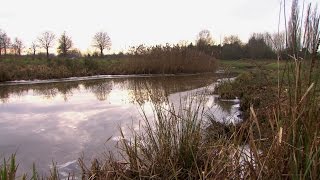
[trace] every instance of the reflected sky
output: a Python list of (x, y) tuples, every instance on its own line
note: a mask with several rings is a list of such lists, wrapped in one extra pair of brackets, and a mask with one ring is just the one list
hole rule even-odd
[[(35, 162), (40, 172), (46, 172), (50, 166), (53, 159), (63, 169), (76, 170), (76, 161), (83, 153), (89, 160), (109, 150), (113, 150), (119, 136), (119, 127), (124, 130), (125, 135), (129, 135), (131, 126), (137, 127), (141, 118), (140, 105), (144, 108), (148, 116), (152, 116), (151, 102), (162, 102), (168, 98), (170, 102), (178, 106), (180, 99), (190, 95), (202, 94), (211, 89), (212, 90), (217, 79), (216, 75), (202, 75), (171, 77), (148, 77), (107, 79), (84, 81), (26, 85), (0, 86), (0, 157), (4, 156), (8, 157), (12, 153), (17, 152), (17, 158), (20, 164), (19, 168), (21, 172), (31, 171), (32, 163)], [(218, 119), (228, 118), (233, 113), (237, 112), (236, 108), (232, 108), (233, 104), (221, 106), (218, 99), (214, 96), (207, 96), (206, 105)], [(110, 137), (110, 141), (106, 142)]]

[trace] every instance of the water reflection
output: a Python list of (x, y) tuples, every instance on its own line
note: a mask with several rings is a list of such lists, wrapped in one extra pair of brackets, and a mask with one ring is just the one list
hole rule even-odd
[[(84, 152), (89, 159), (104, 152), (107, 147), (111, 151), (116, 143), (117, 138), (113, 138), (107, 143), (104, 142), (111, 137), (115, 137), (119, 136), (119, 127), (123, 128), (124, 132), (128, 133), (132, 124), (136, 126), (141, 118), (139, 108), (141, 106), (150, 113), (152, 113), (150, 106), (151, 102), (156, 103), (161, 103), (168, 99), (172, 103), (178, 105), (181, 99), (191, 94), (202, 94), (211, 89), (212, 90), (217, 79), (215, 75), (210, 74), (206, 75), (183, 76), (165, 77), (141, 77), (106, 79), (85, 81), (69, 82), (59, 82), (43, 84), (33, 84), (0, 86), (0, 155), (8, 156), (13, 152), (17, 151), (20, 171), (29, 171), (33, 162), (37, 162), (40, 171), (45, 172), (49, 167), (53, 158), (58, 163), (60, 167), (70, 166)], [(230, 103), (222, 102), (214, 96), (207, 96), (206, 103), (208, 109), (215, 113), (216, 119), (231, 118), (231, 114), (237, 111), (232, 107), (235, 103)]]
[(111, 91), (113, 86), (113, 82), (111, 81), (86, 81), (82, 84), (85, 89), (95, 94), (96, 98), (100, 101), (105, 101), (108, 95)]
[(40, 96), (45, 99), (52, 99), (58, 96), (62, 96), (65, 101), (68, 101), (75, 91), (84, 89), (94, 94), (98, 100), (102, 101), (106, 100), (108, 96), (113, 89), (130, 90), (130, 99), (139, 102), (148, 101), (151, 99), (146, 99), (146, 93), (153, 95), (154, 100), (157, 100), (156, 97), (164, 97), (169, 94), (181, 91), (185, 91), (206, 86), (214, 82), (216, 77), (209, 75), (205, 76), (209, 78), (200, 77), (205, 75), (200, 76), (181, 76), (171, 77), (173, 76), (165, 77), (150, 77), (128, 78), (108, 79), (73, 82), (48, 83), (44, 84), (16, 85), (0, 86), (0, 98), (3, 103), (8, 103), (11, 97), (21, 97), (27, 94), (31, 91), (35, 96)]

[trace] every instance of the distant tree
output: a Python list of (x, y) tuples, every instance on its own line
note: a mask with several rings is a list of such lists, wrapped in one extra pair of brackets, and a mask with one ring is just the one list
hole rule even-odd
[(280, 53), (284, 51), (285, 47), (285, 33), (283, 32), (279, 32), (281, 33), (276, 33), (272, 34), (272, 39), (273, 45), (272, 49), (276, 52)]
[(262, 34), (263, 38), (264, 41), (267, 46), (273, 50), (274, 46), (274, 44), (272, 36), (269, 32), (266, 32)]
[(4, 32), (0, 29), (0, 57), (2, 55), (3, 43), (3, 36)]
[(299, 4), (298, 0), (293, 0), (291, 9), (292, 9), (291, 13), (291, 17), (289, 18), (287, 27), (288, 29), (286, 35), (287, 33), (287, 38), (286, 38), (288, 42), (287, 41), (288, 49), (293, 53), (291, 53), (294, 57), (299, 58), (299, 53), (301, 49), (302, 44), (301, 42), (302, 32), (301, 22), (299, 14), (300, 14)]
[(195, 48), (197, 50), (208, 55), (217, 57), (220, 52), (218, 51), (220, 51), (218, 47), (214, 45), (214, 41), (209, 30), (201, 30), (197, 36)]
[(209, 30), (203, 30), (201, 31), (200, 31), (197, 37), (196, 44), (196, 45), (201, 47), (204, 46), (213, 45), (214, 43), (213, 39)]
[(99, 57), (99, 52), (95, 51), (91, 53), (93, 54), (90, 56), (95, 57)]
[(47, 31), (45, 32), (38, 38), (39, 44), (40, 46), (46, 50), (46, 56), (48, 60), (49, 58), (49, 47), (50, 49), (53, 45), (54, 43), (55, 35), (51, 32)]
[(178, 45), (181, 47), (187, 47), (190, 43), (190, 42), (186, 40), (182, 40), (178, 42)]
[(112, 45), (111, 40), (107, 33), (108, 32), (99, 32), (95, 34), (93, 38), (93, 47), (95, 47), (99, 49), (100, 51), (100, 55), (103, 56), (103, 53), (104, 49), (110, 50), (111, 46)]
[(33, 54), (33, 57), (35, 57), (37, 49), (39, 48), (39, 46), (36, 42), (32, 42), (31, 46), (30, 47), (31, 50)]
[[(313, 61), (316, 57), (320, 47), (320, 14), (318, 9), (316, 5), (316, 8), (315, 6), (313, 12), (312, 9), (311, 4), (309, 4), (306, 17), (305, 28), (309, 29), (308, 30), (305, 34), (304, 47), (306, 47), (312, 56), (313, 56), (312, 59)], [(314, 65), (314, 62), (311, 63)]]
[(74, 58), (78, 58), (82, 57), (81, 51), (78, 49), (72, 49), (68, 51), (68, 57)]
[(240, 59), (244, 57), (244, 50), (242, 45), (241, 47), (241, 45), (237, 43), (232, 43), (234, 44), (227, 44), (223, 45), (221, 52), (221, 58), (223, 59), (232, 60), (236, 59)]
[(275, 56), (275, 54), (270, 47), (266, 44), (263, 34), (253, 34), (250, 38), (245, 48), (246, 48), (247, 56), (250, 58), (255, 59), (270, 58), (274, 58)]
[(63, 56), (66, 57), (68, 55), (68, 51), (72, 48), (73, 44), (71, 37), (66, 35), (66, 32), (64, 32), (61, 36), (59, 40), (58, 53)]
[(14, 52), (15, 55), (19, 55), (20, 57), (23, 48), (23, 44), (22, 40), (21, 40), (17, 38), (15, 38), (13, 44), (12, 43), (12, 48)]
[(244, 55), (243, 44), (239, 37), (235, 35), (231, 35), (224, 38), (223, 45), (221, 49), (221, 58), (223, 59), (227, 59), (231, 60), (236, 59), (240, 59), (245, 56)]
[(242, 41), (240, 39), (237, 35), (232, 35), (225, 37), (223, 42), (224, 46), (226, 44), (236, 44), (236, 43), (240, 45), (242, 45)]
[(6, 33), (7, 32), (1, 31), (0, 32), (0, 56), (3, 49), (4, 53), (5, 56), (7, 54), (7, 50), (9, 49), (11, 44), (11, 40)]

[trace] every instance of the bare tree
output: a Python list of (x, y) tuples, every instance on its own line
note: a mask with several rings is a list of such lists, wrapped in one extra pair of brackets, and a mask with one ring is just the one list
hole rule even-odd
[(64, 32), (61, 36), (59, 40), (59, 44), (58, 51), (59, 54), (65, 57), (67, 56), (69, 50), (72, 48), (73, 44), (71, 37), (66, 35), (66, 32)]
[(0, 57), (2, 55), (3, 43), (3, 36), (4, 32), (0, 29)]
[(238, 36), (236, 35), (232, 35), (224, 37), (223, 45), (224, 43), (224, 45), (227, 44), (236, 44), (236, 43), (240, 45), (242, 44), (242, 42)]
[(31, 50), (33, 54), (33, 56), (34, 58), (36, 54), (36, 50), (37, 50), (39, 46), (36, 42), (32, 42), (32, 43), (30, 47)]
[(285, 46), (285, 32), (279, 32), (281, 33), (276, 33), (272, 34), (273, 48), (273, 50), (277, 52), (278, 53), (282, 52), (283, 50), (284, 52)]
[(54, 43), (55, 35), (51, 32), (47, 31), (43, 33), (38, 39), (39, 43), (42, 48), (46, 49), (47, 60), (48, 58), (49, 60), (49, 47), (50, 49), (53, 45)]
[(292, 1), (291, 12), (291, 16), (288, 23), (288, 29), (287, 36), (289, 48), (292, 52), (292, 55), (297, 58), (299, 58), (299, 52), (301, 49), (301, 42), (302, 32), (300, 17), (300, 12), (298, 0), (294, 0)]
[(209, 30), (203, 30), (201, 31), (200, 31), (197, 37), (196, 44), (199, 46), (203, 46), (210, 45), (214, 44), (214, 43), (213, 39)]
[(10, 36), (9, 38), (5, 33), (4, 40), (4, 47), (3, 45), (4, 49), (4, 55), (7, 55), (7, 50), (10, 48), (11, 42)]
[(266, 45), (272, 49), (273, 49), (274, 43), (272, 37), (272, 36), (269, 32), (265, 32), (263, 35), (263, 40), (265, 41)]
[(104, 49), (110, 50), (112, 43), (111, 45), (111, 40), (107, 33), (105, 32), (98, 32), (98, 34), (97, 32), (93, 38), (93, 47), (99, 48), (100, 52), (100, 55), (103, 56), (103, 53)]
[(13, 44), (12, 43), (12, 48), (14, 52), (15, 55), (19, 55), (20, 57), (23, 48), (23, 44), (22, 40), (21, 40), (17, 38), (15, 38)]
[(11, 39), (7, 36), (6, 32), (0, 31), (0, 56), (3, 49), (4, 53), (5, 56), (7, 53), (7, 51), (11, 44)]
[(319, 48), (320, 44), (320, 15), (318, 12), (318, 10), (316, 6), (313, 11), (312, 13), (312, 11), (311, 2), (308, 7), (305, 23), (304, 43), (304, 47), (309, 50), (310, 53), (314, 56), (313, 59), (315, 59), (315, 57)]
[(311, 62), (309, 72), (309, 84), (311, 84), (311, 79), (313, 72), (316, 67), (316, 63), (317, 55), (320, 45), (320, 15), (318, 11), (317, 6), (314, 9), (312, 13), (312, 10), (311, 3), (309, 3), (305, 20), (304, 29), (303, 44), (303, 48), (306, 50), (305, 55), (306, 57), (307, 52), (310, 53), (311, 57)]

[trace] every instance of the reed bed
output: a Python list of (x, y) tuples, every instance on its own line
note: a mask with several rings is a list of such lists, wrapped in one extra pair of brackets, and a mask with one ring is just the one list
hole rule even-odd
[(193, 73), (215, 72), (217, 65), (217, 60), (214, 58), (198, 50), (176, 45), (177, 46), (158, 46), (145, 48), (142, 50), (134, 50), (140, 53), (134, 52), (117, 59), (109, 59), (88, 57), (73, 59), (66, 59), (58, 57), (50, 60), (36, 59), (25, 59), (21, 58), (17, 59), (0, 59), (0, 82), (6, 81), (19, 80), (48, 79), (97, 75), (106, 75), (149, 74), (170, 74)]

